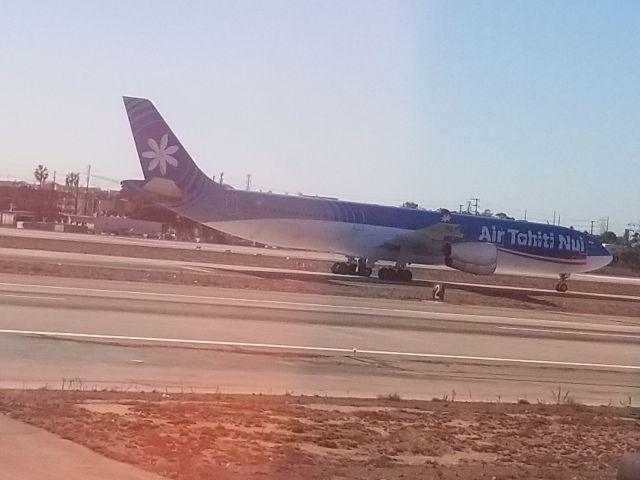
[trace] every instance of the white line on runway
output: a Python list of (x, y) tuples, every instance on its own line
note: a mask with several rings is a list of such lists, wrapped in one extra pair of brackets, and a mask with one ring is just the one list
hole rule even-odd
[(138, 341), (159, 343), (203, 345), (228, 346), (285, 350), (316, 351), (354, 354), (400, 356), (409, 357), (457, 360), (482, 361), (505, 363), (529, 364), (553, 366), (613, 369), (640, 371), (640, 365), (623, 365), (575, 362), (567, 362), (547, 360), (520, 359), (508, 358), (442, 354), (360, 349), (356, 348), (326, 347), (244, 342), (165, 338), (133, 336), (44, 331), (0, 329), (0, 334), (31, 336), (38, 336), (62, 338), (82, 338), (129, 341)]
[(536, 332), (555, 333), (559, 334), (580, 335), (594, 336), (617, 337), (632, 338), (640, 340), (640, 335), (624, 334), (611, 333), (601, 332), (582, 332), (570, 330), (551, 329), (533, 328), (520, 327), (498, 326), (497, 329), (508, 330), (521, 331)]
[(188, 266), (184, 266), (183, 269), (188, 270), (196, 271), (202, 273), (209, 273), (207, 274), (213, 273), (213, 269), (208, 270), (202, 267)]
[(59, 301), (64, 300), (66, 299), (62, 297), (44, 296), (32, 295), (16, 294), (12, 294), (1, 292), (0, 291), (0, 296), (4, 297), (19, 298), (24, 298), (44, 300), (57, 300)]

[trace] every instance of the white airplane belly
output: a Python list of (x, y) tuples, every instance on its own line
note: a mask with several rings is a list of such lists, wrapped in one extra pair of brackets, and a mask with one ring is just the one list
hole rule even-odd
[(577, 273), (589, 271), (594, 269), (592, 262), (588, 261), (594, 257), (588, 257), (584, 263), (576, 263), (572, 264), (564, 263), (559, 263), (551, 260), (539, 259), (525, 257), (502, 250), (498, 250), (498, 259), (496, 273), (501, 274), (525, 274), (529, 273), (536, 274), (546, 274)]
[(233, 220), (205, 223), (210, 227), (242, 238), (261, 243), (283, 247), (340, 253), (357, 256), (370, 254), (385, 241), (399, 234), (406, 232), (406, 230), (389, 227), (317, 220), (299, 219), (250, 219), (248, 220)]
[[(356, 256), (374, 256), (376, 249), (386, 241), (398, 235), (408, 232), (407, 230), (390, 227), (318, 220), (300, 219), (248, 219), (207, 222), (207, 226), (245, 239), (279, 247), (337, 253)], [(603, 266), (600, 257), (587, 257), (585, 262), (572, 264), (560, 263), (548, 260), (525, 257), (499, 249), (496, 273), (503, 274), (551, 274), (588, 272)], [(424, 258), (416, 258), (410, 263), (424, 263)]]

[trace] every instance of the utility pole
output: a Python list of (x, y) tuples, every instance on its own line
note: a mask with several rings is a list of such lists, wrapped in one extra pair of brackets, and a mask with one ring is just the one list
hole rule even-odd
[[(79, 181), (80, 181), (79, 176), (79, 172), (74, 175), (76, 175), (75, 182), (75, 204), (74, 213), (76, 217), (78, 216), (78, 210), (79, 190), (79, 186), (80, 188)], [(76, 219), (75, 221), (77, 222), (77, 218)]]
[[(606, 230), (604, 231), (608, 232), (609, 230), (609, 216), (607, 216), (606, 219)], [(55, 177), (55, 171), (54, 173), (54, 179)]]
[(473, 201), (474, 209), (474, 213), (476, 216), (479, 215), (479, 198), (471, 198), (471, 201)]
[(553, 225), (557, 224), (556, 223), (556, 211), (554, 211), (553, 216)]
[(246, 185), (246, 191), (250, 191), (251, 188), (252, 174), (248, 173), (250, 174), (247, 174)]
[(590, 235), (593, 235), (594, 224), (594, 220), (592, 220), (590, 221), (591, 225), (590, 230)]
[(560, 226), (560, 213), (558, 213), (558, 221), (557, 225)]
[(51, 209), (54, 216), (57, 212), (57, 205), (55, 192), (56, 180), (56, 175), (57, 171), (54, 170), (53, 175), (52, 189), (51, 196), (52, 197), (51, 204)]
[(87, 168), (87, 176), (85, 192), (85, 209), (84, 214), (87, 215), (88, 213), (89, 191), (89, 187), (91, 171), (91, 165), (89, 164)]
[(527, 211), (525, 208), (524, 213), (524, 221), (527, 221)]

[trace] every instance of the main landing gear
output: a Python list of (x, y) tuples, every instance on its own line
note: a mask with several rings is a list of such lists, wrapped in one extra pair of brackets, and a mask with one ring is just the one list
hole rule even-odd
[(412, 280), (412, 272), (406, 268), (388, 267), (381, 267), (378, 272), (378, 276), (380, 280), (389, 281), (396, 281), (408, 283)]
[[(351, 258), (344, 262), (337, 262), (332, 265), (331, 270), (332, 273), (342, 275), (356, 275), (364, 277), (370, 277), (372, 273), (372, 268), (367, 265), (367, 258), (361, 258), (357, 259)], [(383, 267), (378, 270), (378, 276), (380, 280), (409, 283), (412, 279), (412, 272), (401, 265), (397, 265), (394, 267)]]
[(337, 262), (333, 264), (331, 268), (331, 272), (335, 274), (346, 275), (356, 275), (364, 277), (369, 277), (372, 273), (372, 268), (367, 266), (366, 259), (361, 258), (356, 260), (354, 259), (350, 259), (346, 262)]
[(555, 287), (556, 291), (561, 292), (563, 293), (568, 291), (568, 286), (566, 282), (569, 278), (571, 274), (560, 274), (559, 276), (559, 280)]

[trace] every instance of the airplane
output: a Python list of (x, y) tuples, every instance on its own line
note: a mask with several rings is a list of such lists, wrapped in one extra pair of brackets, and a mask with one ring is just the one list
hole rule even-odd
[(178, 214), (208, 227), (255, 242), (278, 247), (327, 252), (345, 255), (345, 262), (335, 262), (330, 269), (335, 274), (369, 277), (377, 261), (391, 261), (395, 266), (378, 268), (377, 276), (384, 281), (411, 282), (412, 272), (406, 267), (411, 264), (444, 265), (460, 271), (478, 275), (507, 274), (552, 274), (558, 276), (556, 291), (567, 292), (569, 275), (600, 269), (611, 262), (613, 256), (592, 236), (569, 228), (553, 225), (457, 213), (443, 209), (435, 211), (352, 202), (330, 198), (299, 195), (286, 195), (238, 190), (228, 185), (216, 182), (202, 172), (149, 99), (123, 97), (137, 152), (145, 180), (126, 180), (121, 183), (125, 190), (137, 192)]

